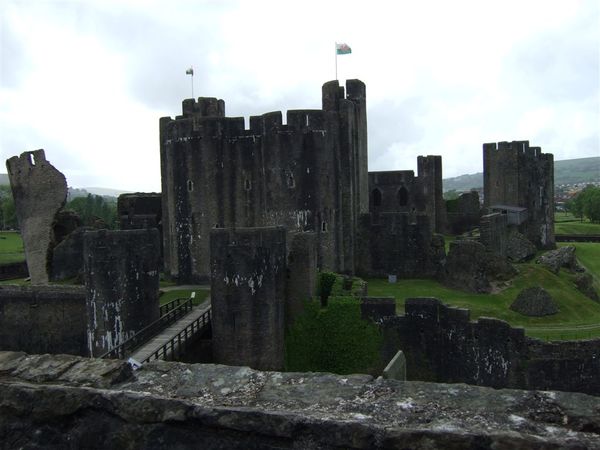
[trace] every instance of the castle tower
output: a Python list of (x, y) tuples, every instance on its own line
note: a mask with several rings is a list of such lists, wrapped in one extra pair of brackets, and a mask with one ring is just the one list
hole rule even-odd
[(105, 230), (85, 232), (84, 237), (84, 250), (86, 298), (86, 305), (88, 321), (88, 344), (90, 356), (97, 357), (111, 350), (128, 339), (143, 328), (159, 318), (158, 284), (159, 246), (158, 230), (154, 229), (111, 231)]
[(282, 227), (266, 227), (260, 228), (216, 229), (211, 231), (211, 270), (212, 274), (211, 287), (213, 354), (217, 363), (232, 365), (246, 365), (258, 370), (279, 370), (283, 368), (285, 319), (284, 314), (286, 263), (286, 230)]
[(528, 141), (515, 141), (483, 144), (484, 174), (484, 206), (492, 209), (496, 206), (504, 206), (526, 208), (527, 219), (519, 225), (519, 230), (540, 249), (549, 249), (555, 247), (554, 228), (554, 163), (552, 154), (543, 154), (540, 147), (530, 147)]
[(430, 155), (426, 156), (418, 156), (417, 165), (418, 163), (418, 177), (421, 182), (423, 195), (425, 199), (425, 205), (426, 213), (430, 218), (433, 230), (438, 233), (444, 233), (446, 228), (446, 205), (443, 197), (442, 172), (442, 157), (438, 155)]
[(316, 233), (318, 266), (322, 268), (350, 273), (354, 270), (353, 242), (359, 211), (368, 208), (365, 88), (363, 82), (351, 79), (347, 83), (347, 96), (336, 80), (323, 86), (323, 110), (288, 110), (285, 125), (280, 111), (249, 118), (250, 128), (245, 130), (244, 119), (225, 117), (224, 101), (213, 98), (188, 99), (183, 102), (183, 114), (174, 118), (161, 118), (160, 125), (164, 248), (165, 269), (173, 277), (183, 281), (208, 281), (210, 272), (209, 232), (215, 228), (285, 226), (289, 233), (308, 231)]

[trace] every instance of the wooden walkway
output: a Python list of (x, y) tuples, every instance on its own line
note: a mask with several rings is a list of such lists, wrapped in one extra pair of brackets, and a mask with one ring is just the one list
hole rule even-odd
[(146, 343), (134, 351), (129, 357), (139, 363), (143, 363), (165, 344), (173, 339), (189, 325), (204, 314), (210, 307), (210, 296), (201, 304), (194, 307), (191, 311), (176, 322), (166, 328), (159, 334), (152, 338)]

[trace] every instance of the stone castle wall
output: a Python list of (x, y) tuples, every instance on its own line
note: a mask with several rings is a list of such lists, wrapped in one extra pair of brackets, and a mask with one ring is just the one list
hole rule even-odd
[(446, 206), (443, 198), (442, 181), (442, 156), (418, 156), (418, 176), (415, 176), (413, 170), (368, 172), (369, 188), (369, 209), (372, 215), (395, 212), (407, 213), (414, 217), (425, 214), (429, 218), (433, 232), (443, 233), (446, 228)]
[(506, 214), (496, 213), (481, 216), (480, 227), (480, 242), (485, 246), (487, 250), (497, 255), (505, 257), (507, 255), (508, 235), (508, 223)]
[(81, 286), (17, 286), (8, 285), (0, 287), (0, 350), (24, 351), (31, 353), (63, 353), (82, 356), (87, 355), (86, 337), (85, 300), (85, 288)]
[(479, 196), (477, 191), (463, 193), (456, 199), (446, 201), (447, 221), (447, 227), (449, 232), (453, 234), (461, 234), (471, 230), (479, 225), (480, 215), (480, 211)]
[(433, 298), (406, 299), (405, 315), (388, 317), (381, 320), (385, 343), (384, 354), (390, 360), (398, 350), (402, 350), (406, 358), (407, 378), (413, 380), (472, 384), (500, 388), (559, 390), (582, 392), (600, 395), (600, 380), (597, 376), (600, 370), (600, 340), (553, 342), (545, 342), (525, 336), (524, 329), (511, 327), (508, 323), (498, 319), (482, 318), (475, 322), (469, 320), (469, 310), (450, 307)]
[(261, 228), (216, 229), (211, 231), (211, 287), (213, 355), (216, 363), (232, 365), (244, 365), (263, 370), (278, 370), (283, 368), (285, 322), (286, 246), (286, 230), (282, 227), (265, 227)]
[(134, 372), (126, 362), (115, 360), (93, 360), (62, 355), (27, 355), (20, 353), (0, 352), (0, 442), (11, 448), (117, 448), (140, 449), (150, 448), (307, 449), (380, 449), (387, 448), (434, 449), (468, 448), (489, 449), (566, 449), (599, 448), (600, 398), (577, 393), (501, 390), (471, 386), (375, 379), (366, 375), (336, 375), (325, 373), (288, 373), (256, 371), (248, 368), (216, 365), (153, 362)]
[(414, 215), (407, 213), (390, 213), (386, 212), (361, 216), (357, 249), (357, 273), (361, 276), (386, 277), (393, 274), (401, 278), (407, 278), (432, 277), (436, 275), (440, 258), (437, 250), (444, 252), (443, 243), (441, 249), (435, 249), (436, 240), (432, 236), (430, 220), (428, 216), (422, 214)]
[(132, 337), (135, 333), (159, 318), (159, 302), (158, 298), (159, 276), (159, 245), (158, 232), (155, 228), (142, 230), (92, 231), (84, 233), (84, 268), (86, 295), (86, 310), (89, 356), (98, 357)]

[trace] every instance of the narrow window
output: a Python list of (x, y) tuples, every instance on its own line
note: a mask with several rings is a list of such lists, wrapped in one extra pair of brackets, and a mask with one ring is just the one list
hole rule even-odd
[(406, 206), (408, 202), (408, 193), (407, 189), (403, 186), (398, 190), (397, 195), (398, 205), (401, 206)]
[(321, 231), (323, 232), (327, 232), (327, 222), (323, 221), (321, 225)]
[(292, 173), (287, 176), (287, 184), (289, 188), (295, 188), (295, 180)]
[(373, 206), (376, 207), (380, 207), (382, 202), (382, 195), (381, 191), (377, 188), (374, 188), (372, 192), (372, 198)]
[(35, 156), (31, 153), (27, 156), (29, 156), (29, 160), (31, 164), (31, 165), (35, 165)]
[(192, 192), (194, 188), (194, 185), (192, 180), (188, 180), (187, 183), (187, 190), (188, 192)]
[(308, 127), (309, 125), (309, 118), (308, 114), (306, 115), (305, 116), (305, 126)]
[(249, 179), (245, 179), (245, 185), (244, 183), (245, 189), (246, 191), (251, 190), (251, 181)]

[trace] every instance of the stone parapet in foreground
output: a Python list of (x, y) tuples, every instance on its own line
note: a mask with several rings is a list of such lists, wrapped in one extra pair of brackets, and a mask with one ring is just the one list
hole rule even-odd
[(286, 373), (257, 371), (244, 367), (154, 362), (133, 373), (124, 361), (90, 359), (64, 355), (29, 355), (13, 352), (0, 352), (0, 441), (8, 448), (243, 448), (493, 448), (600, 448), (600, 398), (579, 393), (503, 390), (455, 384), (441, 384), (375, 379), (366, 375), (342, 376), (324, 373)]

